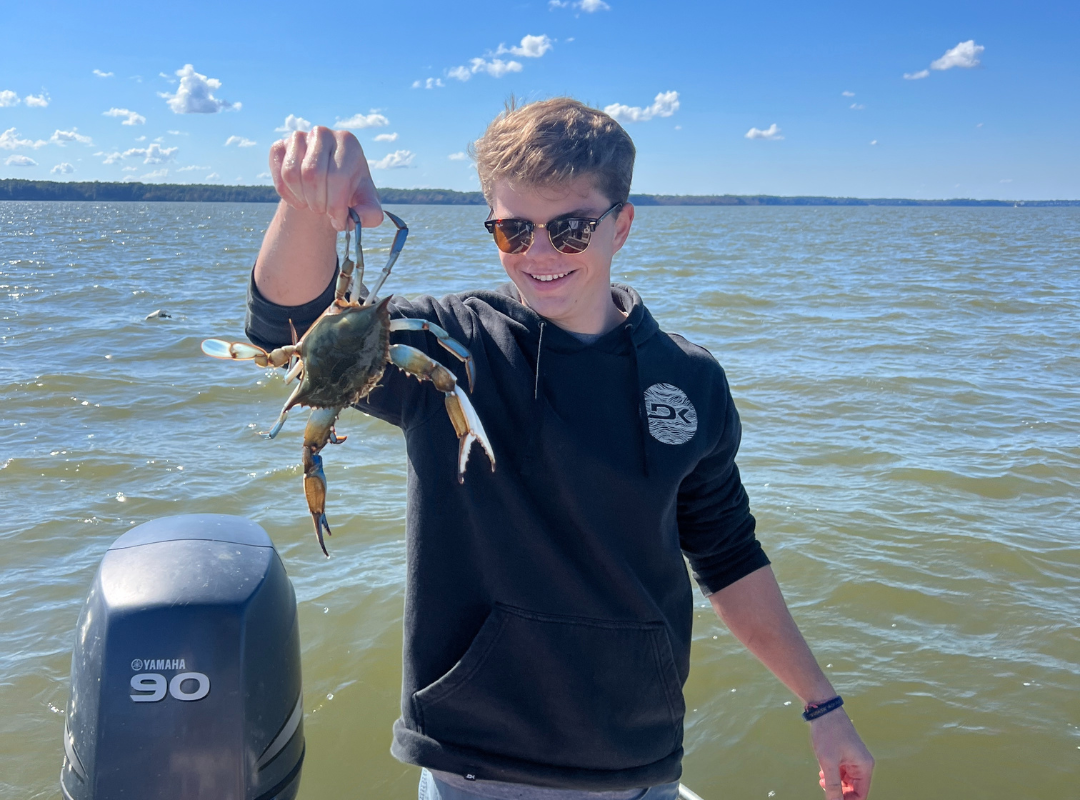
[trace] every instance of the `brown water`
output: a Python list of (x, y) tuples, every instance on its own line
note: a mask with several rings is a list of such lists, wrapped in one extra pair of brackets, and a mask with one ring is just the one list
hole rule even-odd
[[(768, 551), (795, 614), (878, 761), (874, 798), (1080, 798), (1080, 351), (1080, 209), (786, 208), (640, 208), (632, 239), (616, 261), (616, 278), (635, 285), (663, 326), (708, 347), (726, 367), (745, 426), (740, 464)], [(197, 343), (208, 335), (242, 336), (245, 280), (272, 206), (206, 204), (0, 203), (0, 747), (0, 799), (57, 797), (74, 621), (108, 543), (135, 524), (162, 516), (203, 511), (248, 515), (270, 532), (294, 581), (300, 606), (308, 747), (301, 798), (414, 798), (417, 771), (389, 757), (390, 727), (398, 712), (404, 559), (404, 456), (398, 430), (350, 411), (341, 422), (351, 441), (327, 457), (334, 558), (327, 562), (315, 546), (300, 484), (300, 420), (271, 443), (254, 435), (271, 424), (287, 392), (280, 375), (201, 357)], [(706, 799), (819, 797), (816, 769), (794, 698), (735, 642), (699, 598), (688, 706), (684, 781)], [(388, 289), (406, 294), (451, 292), (500, 282), (501, 270), (481, 227), (482, 207), (396, 207), (413, 231)], [(143, 320), (162, 307), (172, 319)]]

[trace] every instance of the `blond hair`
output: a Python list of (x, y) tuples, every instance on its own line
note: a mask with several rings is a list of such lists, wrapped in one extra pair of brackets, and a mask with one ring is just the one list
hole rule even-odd
[(476, 162), (483, 193), (490, 204), (495, 181), (504, 180), (515, 186), (549, 188), (585, 176), (593, 179), (595, 188), (612, 203), (628, 201), (636, 150), (630, 136), (611, 116), (567, 96), (520, 105), (512, 98), (479, 139), (469, 149)]

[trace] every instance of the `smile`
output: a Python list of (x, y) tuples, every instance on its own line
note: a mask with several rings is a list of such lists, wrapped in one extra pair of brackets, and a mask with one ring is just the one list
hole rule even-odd
[(527, 273), (532, 279), (542, 282), (549, 282), (559, 280), (573, 273), (571, 272), (542, 275)]

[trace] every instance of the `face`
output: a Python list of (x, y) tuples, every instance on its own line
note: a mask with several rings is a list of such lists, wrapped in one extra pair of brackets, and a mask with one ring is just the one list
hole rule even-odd
[[(535, 229), (533, 243), (525, 253), (517, 255), (497, 251), (505, 271), (517, 288), (524, 303), (541, 316), (567, 330), (583, 333), (601, 333), (613, 327), (624, 317), (612, 300), (610, 290), (610, 270), (612, 258), (627, 239), (634, 216), (633, 206), (627, 203), (617, 214), (613, 212), (599, 223), (585, 252), (569, 255), (561, 253), (552, 246), (545, 229)], [(558, 189), (513, 187), (504, 181), (495, 182), (492, 193), (492, 218), (518, 218), (541, 224), (563, 216), (598, 218), (613, 204), (595, 188), (590, 178), (582, 177)]]

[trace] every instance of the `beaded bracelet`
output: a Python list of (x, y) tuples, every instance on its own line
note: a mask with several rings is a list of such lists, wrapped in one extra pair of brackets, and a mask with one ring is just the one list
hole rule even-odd
[(806, 705), (802, 714), (803, 718), (809, 722), (828, 713), (841, 707), (844, 701), (841, 696), (837, 696), (832, 699), (821, 703), (810, 703)]

